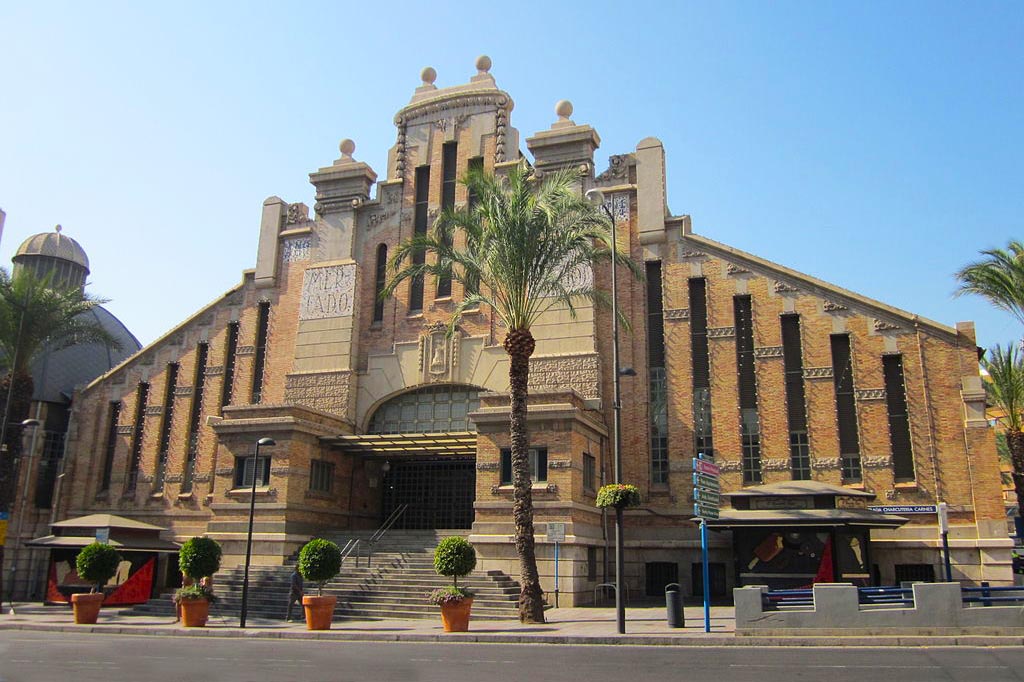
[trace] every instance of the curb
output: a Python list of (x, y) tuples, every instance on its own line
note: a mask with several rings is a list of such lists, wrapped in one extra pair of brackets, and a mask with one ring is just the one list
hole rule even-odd
[(630, 635), (618, 636), (555, 635), (519, 635), (512, 633), (450, 633), (446, 634), (361, 632), (286, 630), (244, 630), (237, 628), (158, 628), (117, 625), (82, 625), (26, 623), (0, 623), (0, 631), (8, 630), (148, 636), (203, 637), (323, 641), (439, 643), (543, 644), (548, 645), (719, 647), (919, 647), (1019, 647), (1024, 645), (1024, 637), (973, 635), (947, 636), (894, 635), (886, 636), (860, 636), (774, 637), (712, 635), (700, 636)]

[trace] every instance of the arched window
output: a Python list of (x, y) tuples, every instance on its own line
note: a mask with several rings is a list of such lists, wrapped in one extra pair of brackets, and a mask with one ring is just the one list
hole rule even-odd
[(372, 434), (433, 433), (472, 431), (477, 430), (467, 414), (479, 408), (479, 390), (474, 387), (442, 385), (422, 388), (399, 395), (385, 402), (376, 410), (369, 424), (368, 432)]
[(384, 309), (384, 302), (381, 295), (385, 285), (386, 277), (387, 253), (387, 248), (386, 244), (380, 244), (377, 249), (377, 255), (375, 277), (373, 322), (379, 322), (383, 321)]

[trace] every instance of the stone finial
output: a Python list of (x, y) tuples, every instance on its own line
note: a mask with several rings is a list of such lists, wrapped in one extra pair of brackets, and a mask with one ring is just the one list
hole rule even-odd
[(59, 224), (58, 223), (55, 227), (55, 232), (59, 234), (60, 233), (62, 232), (62, 226)]
[(356, 149), (354, 141), (348, 138), (344, 138), (339, 145), (339, 150), (341, 153), (341, 157), (338, 161), (352, 161), (353, 159), (352, 155)]
[(486, 55), (480, 55), (476, 60), (475, 65), (480, 75), (489, 72), (492, 66), (492, 60)]
[(574, 110), (572, 103), (568, 100), (559, 100), (555, 106), (555, 112), (559, 119), (551, 126), (554, 129), (572, 127), (576, 125), (570, 118)]
[(429, 66), (424, 68), (421, 72), (421, 79), (424, 86), (432, 86), (436, 80), (437, 74), (436, 70), (432, 67)]

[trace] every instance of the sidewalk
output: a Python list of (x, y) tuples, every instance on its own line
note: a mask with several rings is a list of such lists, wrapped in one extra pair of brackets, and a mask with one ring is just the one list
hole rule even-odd
[(125, 616), (112, 609), (102, 611), (97, 625), (74, 625), (70, 607), (16, 604), (14, 615), (5, 611), (10, 607), (6, 604), (0, 618), (0, 630), (23, 630), (132, 635), (201, 637), (242, 637), (347, 641), (412, 642), (475, 642), (527, 644), (598, 645), (741, 646), (1021, 646), (1024, 642), (1022, 636), (896, 636), (856, 637), (816, 636), (735, 636), (733, 607), (712, 607), (711, 612), (712, 633), (703, 632), (703, 608), (698, 606), (685, 607), (686, 628), (678, 629), (667, 627), (665, 608), (644, 607), (626, 608), (626, 635), (617, 634), (614, 608), (563, 608), (546, 611), (546, 624), (524, 625), (516, 621), (471, 621), (468, 633), (444, 633), (439, 618), (365, 621), (335, 621), (330, 631), (308, 631), (304, 623), (250, 618), (246, 629), (239, 628), (237, 617), (226, 618), (213, 613), (205, 628), (185, 628), (168, 617)]

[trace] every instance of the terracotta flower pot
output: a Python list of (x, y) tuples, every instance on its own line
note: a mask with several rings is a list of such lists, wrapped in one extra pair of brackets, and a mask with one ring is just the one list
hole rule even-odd
[(337, 598), (334, 596), (303, 596), (302, 601), (308, 630), (326, 630), (330, 629), (333, 618), (333, 614)]
[(93, 624), (97, 623), (99, 611), (106, 596), (102, 593), (83, 593), (79, 594), (73, 594), (71, 598), (75, 624)]
[(473, 602), (473, 598), (465, 598), (460, 601), (441, 604), (441, 611), (443, 627), (445, 632), (464, 632), (468, 631), (471, 608)]
[(181, 619), (184, 627), (204, 627), (207, 623), (209, 612), (209, 601), (205, 599), (184, 599), (179, 602), (181, 609)]

